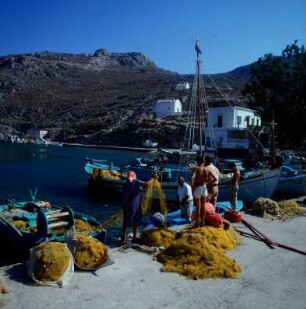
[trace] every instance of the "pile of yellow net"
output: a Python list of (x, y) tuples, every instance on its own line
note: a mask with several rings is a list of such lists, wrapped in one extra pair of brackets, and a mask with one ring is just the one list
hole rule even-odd
[(85, 235), (79, 234), (76, 236), (77, 240), (76, 249), (74, 259), (75, 257), (75, 263), (79, 268), (84, 269), (96, 269), (100, 266), (105, 263), (108, 257), (107, 251), (107, 247), (99, 241), (92, 237)]
[(36, 247), (35, 256), (35, 261), (33, 269), (33, 274), (36, 280), (43, 282), (55, 282), (59, 280), (63, 275), (67, 269), (70, 261), (71, 255), (69, 250), (65, 244), (57, 242), (45, 242), (40, 244)]
[(155, 228), (153, 229), (147, 230), (142, 232), (141, 237), (142, 243), (148, 246), (155, 247), (167, 247), (173, 242), (175, 238), (175, 234), (172, 232), (164, 228)]
[(154, 199), (159, 201), (160, 207), (160, 211), (163, 215), (167, 215), (168, 211), (167, 209), (166, 198), (161, 186), (160, 182), (156, 179), (154, 179), (153, 183), (147, 188), (146, 192), (142, 201), (142, 207), (143, 213), (147, 213), (151, 210), (153, 201)]
[(80, 219), (75, 219), (74, 222), (76, 231), (81, 232), (89, 232), (93, 230), (94, 228), (87, 222)]
[(204, 227), (202, 228), (193, 229), (180, 234), (168, 247), (157, 255), (157, 260), (163, 263), (162, 271), (175, 272), (194, 279), (203, 278), (236, 278), (242, 269), (236, 262), (225, 254), (225, 252), (233, 249), (238, 244), (239, 240), (238, 236), (232, 228), (227, 230), (211, 227)]
[(299, 206), (299, 205), (296, 201), (290, 200), (284, 200), (278, 202), (279, 208), (279, 214), (281, 218), (293, 217), (298, 216), (305, 215), (305, 209)]
[(95, 179), (104, 178), (117, 179), (121, 179), (122, 174), (120, 172), (114, 171), (110, 171), (99, 168), (94, 168), (92, 174), (92, 178)]
[(11, 224), (16, 228), (20, 230), (24, 230), (28, 229), (28, 226), (27, 221), (23, 220), (14, 220), (10, 222), (12, 223)]

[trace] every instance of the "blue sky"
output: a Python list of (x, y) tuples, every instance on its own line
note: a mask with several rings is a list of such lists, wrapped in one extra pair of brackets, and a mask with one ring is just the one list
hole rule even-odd
[(304, 0), (113, 0), (0, 0), (0, 55), (27, 53), (38, 51), (45, 51), (75, 53), (91, 53), (100, 48), (104, 48), (111, 52), (142, 52), (160, 67), (183, 74), (194, 72), (194, 41), (198, 37), (203, 53), (203, 73), (222, 73), (243, 65), (249, 64), (268, 53), (279, 55), (286, 46), (298, 39), (298, 45), (304, 44), (305, 36), (305, 13)]

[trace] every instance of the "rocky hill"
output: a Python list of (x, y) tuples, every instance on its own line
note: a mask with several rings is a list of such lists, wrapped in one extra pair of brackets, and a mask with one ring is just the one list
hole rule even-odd
[[(48, 130), (49, 138), (56, 141), (74, 142), (91, 144), (120, 145), (140, 145), (145, 138), (157, 139), (163, 146), (178, 146), (184, 127), (181, 119), (170, 118), (162, 120), (156, 120), (152, 115), (153, 106), (157, 99), (178, 97), (187, 104), (190, 93), (176, 93), (175, 84), (182, 82), (193, 82), (193, 75), (182, 75), (159, 68), (149, 59), (140, 53), (110, 53), (104, 49), (99, 49), (93, 54), (71, 54), (44, 52), (0, 57), (0, 140), (8, 140), (12, 134), (25, 137), (27, 130), (34, 128)], [(241, 96), (241, 90), (245, 83), (250, 77), (249, 65), (227, 73), (204, 76), (208, 100), (214, 104), (227, 98), (245, 105), (245, 100)]]

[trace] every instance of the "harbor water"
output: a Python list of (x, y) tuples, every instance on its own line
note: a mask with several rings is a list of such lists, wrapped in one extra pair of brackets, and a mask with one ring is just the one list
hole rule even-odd
[[(151, 156), (146, 153), (139, 153), (132, 151), (128, 151), (82, 147), (62, 147), (50, 145), (24, 144), (13, 143), (11, 144), (0, 144), (0, 168), (1, 172), (0, 183), (0, 200), (31, 200), (32, 196), (39, 200), (48, 201), (52, 204), (63, 206), (69, 205), (75, 210), (94, 216), (98, 220), (102, 222), (120, 210), (120, 198), (106, 193), (93, 192), (88, 186), (87, 181), (87, 176), (84, 170), (85, 158), (90, 158), (103, 160), (107, 163), (112, 163), (115, 165), (126, 164), (135, 157), (140, 156)], [(117, 228), (110, 228), (110, 232), (117, 233)]]

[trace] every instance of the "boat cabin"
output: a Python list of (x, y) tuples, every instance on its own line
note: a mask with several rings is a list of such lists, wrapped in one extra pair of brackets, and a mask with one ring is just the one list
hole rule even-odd
[(162, 100), (158, 100), (155, 105), (155, 114), (157, 118), (161, 118), (169, 116), (180, 116), (182, 112), (182, 105), (179, 99), (162, 99)]

